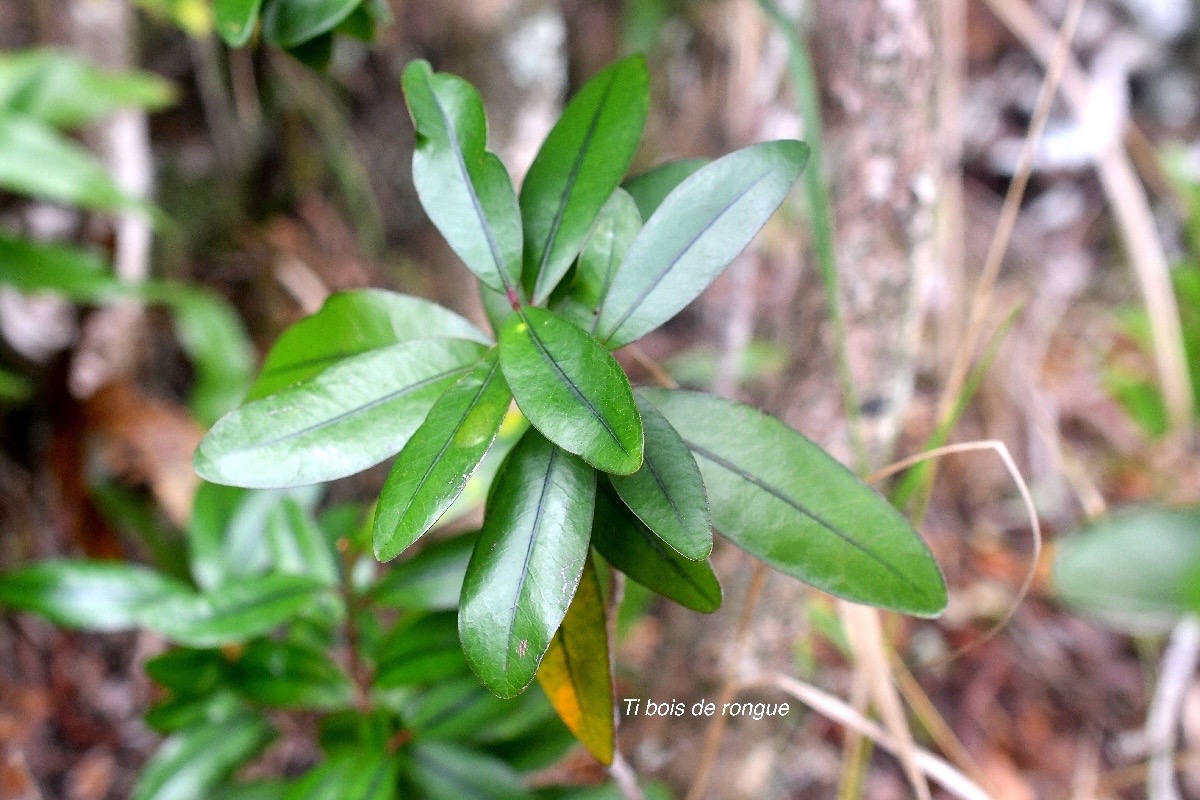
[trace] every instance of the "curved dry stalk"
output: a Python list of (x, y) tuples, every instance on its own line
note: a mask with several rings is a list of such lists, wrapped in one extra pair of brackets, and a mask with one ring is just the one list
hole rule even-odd
[(1035, 505), (1028, 487), (1006, 445), (998, 440), (979, 440), (945, 446), (913, 455), (882, 468), (868, 478), (868, 482), (876, 482), (921, 462), (957, 453), (991, 450), (997, 453), (1016, 485), (1028, 515), (1033, 543), (1029, 567), (1016, 595), (1005, 614), (981, 637), (945, 656), (928, 663), (940, 664), (958, 657), (990, 639), (1006, 626), (1029, 591), (1035, 578), (1043, 546), (1043, 538)]
[[(769, 675), (759, 680), (743, 683), (739, 689), (766, 687), (777, 688), (804, 704), (814, 711), (870, 739), (887, 751), (898, 754), (899, 746), (882, 728), (838, 698), (812, 685), (786, 675)], [(914, 748), (913, 757), (917, 766), (928, 779), (938, 784), (947, 792), (960, 800), (992, 800), (987, 792), (942, 758), (920, 748)]]

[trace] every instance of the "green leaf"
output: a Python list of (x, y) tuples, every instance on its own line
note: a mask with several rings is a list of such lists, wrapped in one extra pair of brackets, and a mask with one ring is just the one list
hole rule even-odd
[(428, 690), (410, 697), (403, 707), (403, 716), (406, 726), (421, 740), (437, 739), (461, 740), (473, 734), (480, 726), (509, 712), (516, 701), (499, 698), (482, 685), (474, 675), (469, 674), (445, 679), (432, 684)]
[(377, 289), (364, 289), (334, 293), (316, 313), (289, 327), (276, 341), (267, 356), (259, 376), (248, 393), (247, 400), (256, 400), (316, 376), (328, 368), (353, 356), (407, 341), (431, 338), (465, 339), (487, 345), (494, 344), (489, 337), (465, 319), (444, 307), (420, 298)]
[(703, 481), (693, 456), (676, 431), (650, 402), (638, 395), (637, 402), (645, 430), (644, 462), (637, 472), (627, 476), (610, 475), (611, 483), (623, 502), (657, 537), (686, 558), (693, 560), (706, 560), (712, 549), (712, 533)]
[(455, 675), (467, 674), (468, 668), (463, 656), (459, 639), (456, 614), (448, 611), (421, 616), (397, 626), (382, 644), (376, 657), (377, 664), (373, 684), (376, 689), (387, 690), (421, 684), (430, 684)]
[(623, 187), (632, 196), (643, 220), (649, 219), (665, 198), (684, 180), (712, 161), (706, 158), (689, 158), (669, 161), (625, 181)]
[(218, 786), (209, 794), (209, 800), (282, 800), (290, 782), (284, 779), (255, 779), (252, 780)]
[(594, 471), (578, 458), (558, 448), (532, 429), (522, 438), (502, 468), (488, 504), (483, 527), (466, 572), (459, 611), (459, 627), (464, 653), (473, 670), (493, 692), (504, 698), (518, 695), (531, 681), (555, 631), (566, 613), (587, 558), (596, 480)]
[(715, 527), (735, 544), (778, 570), (832, 594), (860, 603), (883, 607), (918, 616), (934, 616), (943, 610), (947, 601), (945, 583), (928, 548), (900, 513), (819, 447), (779, 421), (745, 405), (694, 392), (646, 390), (642, 394), (659, 409), (691, 449), (703, 475)]
[(113, 631), (129, 629), (139, 624), (147, 610), (159, 604), (191, 596), (190, 589), (174, 579), (142, 567), (122, 562), (53, 560), (41, 562), (0, 576), (0, 604), (18, 610), (34, 612), (59, 625), (97, 631)]
[(325, 651), (295, 642), (261, 639), (250, 642), (229, 668), (230, 685), (250, 700), (273, 707), (328, 710), (349, 707), (354, 699), (354, 691), (350, 680)]
[(584, 569), (578, 588), (562, 624), (556, 633), (537, 672), (537, 678), (559, 717), (593, 755), (605, 765), (612, 764), (615, 744), (615, 723), (606, 613), (597, 570), (594, 563)]
[(214, 0), (213, 8), (217, 32), (225, 43), (231, 47), (241, 47), (247, 44), (254, 32), (259, 16), (263, 0)]
[[(325, 70), (332, 60), (334, 35), (332, 31), (328, 31), (297, 45), (286, 49), (287, 53), (307, 67), (318, 71)], [(280, 0), (281, 3), (287, 0)]]
[(285, 793), (284, 800), (393, 800), (396, 795), (397, 761), (384, 753), (361, 749), (337, 753), (307, 773)]
[(246, 640), (269, 632), (318, 600), (327, 589), (309, 577), (279, 574), (268, 574), (228, 582), (216, 589), (194, 596), (172, 596), (144, 610), (140, 615), (142, 624), (177, 642), (196, 647), (213, 647)]
[(0, 369), (0, 403), (22, 404), (32, 397), (34, 390), (34, 386), (31, 380), (21, 374), (4, 369)]
[(254, 351), (245, 327), (233, 307), (223, 297), (202, 288), (175, 284), (158, 284), (169, 289), (165, 300), (171, 309), (176, 336), (192, 363), (195, 375), (189, 405), (198, 420), (208, 426), (240, 402), (250, 384), (253, 373)]
[(51, 48), (40, 48), (0, 54), (0, 112), (31, 117), (53, 127), (77, 127), (97, 120), (119, 109), (128, 108), (161, 109), (173, 103), (177, 97), (174, 87), (161, 77), (148, 72), (110, 73), (96, 68), (68, 51)]
[(450, 743), (425, 741), (414, 746), (412, 755), (411, 778), (426, 800), (527, 800), (531, 797), (519, 774), (502, 761), (491, 756)]
[(695, 299), (744, 248), (745, 248), (787, 196), (807, 161), (808, 148), (802, 141), (782, 140), (753, 145), (724, 157), (698, 170), (671, 192), (645, 224), (619, 267), (601, 310), (596, 332), (612, 349), (628, 344), (667, 321)]
[(1060, 541), (1054, 563), (1054, 585), (1064, 602), (1120, 628), (1151, 629), (1168, 624), (1176, 617), (1200, 612), (1200, 507), (1192, 506), (1173, 508), (1151, 506), (1124, 511), (1091, 524), (1081, 531)]
[(110, 210), (134, 207), (148, 207), (145, 203), (131, 198), (121, 191), (98, 160), (88, 151), (39, 120), (31, 117), (0, 114), (0, 189), (64, 204), (97, 210)]
[(263, 10), (263, 36), (270, 43), (285, 49), (297, 48), (324, 34), (329, 33), (352, 12), (361, 0), (271, 0)]
[(511, 395), (501, 373), (497, 353), (493, 351), (442, 396), (399, 454), (381, 493), (374, 521), (374, 552), (379, 561), (387, 561), (396, 557), (433, 526), (459, 495), (495, 439), (511, 401)]
[(337, 587), (340, 575), (337, 559), (323, 532), (311, 514), (296, 500), (286, 497), (271, 512), (267, 519), (266, 534), (275, 570), (285, 574), (306, 575), (329, 587)]
[(620, 182), (633, 159), (644, 127), (649, 103), (649, 75), (644, 58), (638, 54), (615, 63), (594, 76), (569, 103), (541, 147), (521, 186), (520, 209), (524, 227), (525, 253), (524, 280), (535, 304), (544, 303), (574, 261), (599, 211)]
[(457, 608), (465, 574), (477, 537), (475, 532), (432, 543), (424, 547), (413, 557), (390, 567), (371, 593), (376, 603), (403, 609), (441, 610)]
[(531, 424), (551, 441), (603, 471), (622, 474), (635, 473), (642, 461), (643, 429), (627, 376), (609, 352), (579, 327), (544, 309), (529, 306), (508, 319), (500, 332), (500, 362), (516, 402)]
[(410, 63), (402, 75), (404, 93), (416, 131), (417, 143), (413, 158), (413, 181), (424, 210), (458, 256), (486, 286), (500, 293), (519, 295), (521, 283), (521, 217), (511, 179), (497, 155), (486, 150), (487, 124), (483, 103), (475, 89), (463, 79), (444, 73), (434, 73), (427, 61), (419, 60)]
[(214, 650), (175, 647), (145, 662), (145, 672), (154, 681), (177, 695), (202, 695), (214, 691), (223, 678), (226, 662), (220, 651)]
[(309, 381), (252, 402), (225, 415), (209, 432), (195, 453), (196, 472), (210, 482), (259, 488), (296, 486), (327, 481), (357, 473), (393, 455), (402, 448), (446, 388), (483, 355), (484, 347), (474, 342), (450, 339), (425, 339), (400, 343), (349, 358)]
[(586, 330), (594, 332), (600, 307), (611, 285), (614, 274), (641, 227), (642, 219), (632, 198), (624, 190), (617, 188), (600, 212), (594, 227), (583, 245), (573, 280), (565, 296), (551, 305), (556, 311)]
[(720, 607), (722, 600), (721, 587), (708, 561), (694, 561), (683, 557), (656, 536), (610, 491), (602, 490), (597, 493), (596, 510), (592, 534), (592, 544), (607, 561), (634, 581), (688, 608), (704, 613), (711, 613)]
[(222, 721), (248, 710), (244, 701), (232, 690), (226, 687), (218, 687), (207, 693), (197, 693), (177, 694), (151, 706), (144, 715), (146, 725), (160, 734), (171, 734), (201, 725)]
[(206, 722), (173, 735), (164, 742), (140, 773), (132, 794), (132, 800), (208, 800), (209, 791), (224, 780), (236, 769), (262, 750), (274, 735), (271, 727), (257, 715), (246, 713), (218, 722)]

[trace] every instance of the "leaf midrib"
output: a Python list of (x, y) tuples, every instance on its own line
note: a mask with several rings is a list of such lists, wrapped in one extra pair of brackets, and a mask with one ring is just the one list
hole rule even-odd
[(530, 339), (539, 355), (545, 363), (549, 364), (574, 397), (581, 403), (600, 424), (622, 453), (631, 455), (607, 420), (590, 400), (566, 373), (539, 337), (534, 326), (527, 315), (522, 314), (522, 319), (528, 330)]
[(696, 454), (761, 489), (819, 525), (878, 564), (902, 583), (923, 596), (928, 595), (924, 589), (909, 579), (892, 564), (870, 548), (854, 539), (778, 487), (774, 486), (726, 459), (700, 445), (686, 439), (685, 444)]
[(545, 240), (534, 286), (534, 302), (538, 302), (541, 298), (545, 268), (548, 263), (571, 197), (584, 161), (589, 149), (601, 116), (606, 109), (609, 97), (616, 82), (615, 71), (606, 86), (586, 131), (583, 140), (570, 169), (563, 190), (560, 194), (558, 206)]
[(507, 640), (503, 655), (503, 667), (507, 677), (515, 635), (515, 626), (517, 614), (527, 581), (529, 565), (539, 537), (539, 531), (545, 510), (546, 500), (552, 483), (551, 478), (560, 451), (558, 447), (551, 445), (547, 461), (534, 519), (530, 527), (530, 534), (517, 588), (514, 598), (507, 627)]
[(454, 426), (452, 434), (446, 437), (438, 453), (432, 460), (410, 495), (399, 515), (399, 520), (396, 530), (403, 523), (415, 500), (450, 447), (460, 429), (466, 420), (479, 404), (480, 399), (489, 387), (499, 368), (499, 360), (496, 358), (473, 398), (462, 415)]
[(230, 450), (227, 454), (248, 452), (272, 447), (285, 442), (309, 435), (314, 432), (339, 423), (353, 416), (365, 413), (405, 395), (427, 387), (454, 375), (467, 371), (472, 365), (457, 367), (407, 385), (361, 405), (295, 431), (267, 440), (252, 443), (246, 446)]
[[(467, 189), (467, 193), (470, 198), (473, 210), (484, 233), (497, 273), (507, 293), (515, 290), (504, 264), (489, 220), (485, 214), (462, 150), (457, 131), (432, 84), (431, 76), (423, 76), (447, 131), (447, 138), (462, 180)], [(484, 146), (484, 159), (488, 151)]]
[[(768, 169), (757, 176), (750, 184), (740, 191), (689, 240), (652, 279), (618, 320), (611, 332), (605, 339), (606, 343), (613, 340), (632, 315), (638, 310), (652, 292), (656, 290), (666, 277), (691, 250), (701, 238), (713, 228), (729, 211), (770, 174), (772, 170)], [(599, 317), (602, 313), (608, 298), (607, 294), (601, 303)]]

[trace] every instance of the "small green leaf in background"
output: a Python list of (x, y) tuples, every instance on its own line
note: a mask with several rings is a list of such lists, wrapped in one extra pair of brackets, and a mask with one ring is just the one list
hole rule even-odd
[(468, 533), (427, 545), (411, 558), (391, 566), (384, 576), (372, 590), (372, 596), (377, 603), (402, 609), (439, 610), (457, 608), (463, 580), (477, 537), (476, 533)]
[(150, 72), (110, 73), (96, 68), (69, 51), (51, 48), (38, 48), (0, 54), (0, 113), (31, 117), (53, 127), (70, 128), (82, 126), (123, 108), (163, 109), (176, 100), (176, 91), (169, 82)]
[(354, 10), (361, 0), (268, 0), (263, 11), (263, 36), (270, 43), (285, 49), (297, 48), (331, 31)]
[(0, 403), (8, 403), (17, 404), (26, 402), (33, 394), (34, 388), (33, 383), (27, 378), (17, 373), (4, 369), (0, 369)]
[(625, 181), (623, 187), (634, 200), (643, 220), (648, 219), (661, 204), (664, 199), (684, 180), (712, 161), (706, 158), (689, 158), (669, 161)]
[(34, 118), (0, 113), (0, 188), (15, 193), (93, 210), (113, 210), (125, 208), (150, 208), (145, 202), (131, 198), (120, 190), (101, 163), (89, 152), (51, 127)]
[(711, 613), (720, 607), (722, 599), (721, 587), (708, 561), (694, 561), (683, 557), (659, 539), (609, 490), (597, 491), (596, 509), (592, 538), (593, 547), (614, 567), (636, 582), (688, 608), (704, 613)]
[(247, 781), (225, 784), (215, 787), (209, 795), (208, 800), (283, 800), (285, 793), (290, 785), (289, 781), (285, 779), (253, 779)]
[(594, 332), (602, 302), (610, 287), (617, 268), (624, 258), (629, 246), (641, 228), (642, 219), (632, 198), (624, 190), (617, 188), (600, 212), (594, 227), (583, 245), (571, 285), (563, 298), (552, 305), (555, 310), (587, 331)]
[(620, 182), (633, 159), (644, 128), (649, 102), (649, 75), (644, 57), (632, 56), (607, 67), (590, 80), (568, 104), (541, 147), (521, 186), (520, 205), (525, 237), (524, 281), (535, 305), (545, 301), (574, 261), (598, 213)]
[(555, 635), (537, 672), (538, 680), (558, 715), (590, 752), (606, 766), (612, 763), (615, 744), (615, 724), (606, 614), (597, 569), (594, 563), (585, 568), (575, 595), (561, 626)]
[(317, 312), (289, 327), (271, 347), (258, 377), (248, 394), (247, 400), (256, 400), (313, 377), (345, 359), (387, 346), (418, 339), (435, 338), (465, 339), (487, 345), (494, 343), (489, 337), (461, 316), (425, 299), (377, 289), (362, 289), (335, 293), (330, 296)]
[(230, 581), (213, 590), (194, 596), (172, 596), (140, 612), (141, 624), (177, 642), (196, 647), (212, 647), (239, 642), (268, 633), (317, 601), (328, 590), (318, 582), (302, 575), (268, 574)]
[(808, 148), (802, 141), (780, 140), (753, 145), (723, 157), (699, 169), (671, 192), (646, 222), (617, 271), (601, 311), (597, 331), (599, 338), (614, 349), (636, 340), (668, 320), (693, 301), (750, 242), (785, 199), (807, 162)]
[(247, 645), (229, 667), (230, 684), (248, 699), (273, 707), (327, 710), (350, 707), (354, 697), (354, 690), (349, 678), (330, 657), (326, 651), (295, 642), (258, 639)]
[(381, 752), (362, 750), (350, 750), (332, 755), (329, 759), (312, 770), (291, 786), (284, 796), (284, 800), (393, 800), (396, 796), (396, 784), (397, 764), (396, 760)]
[(380, 647), (376, 657), (376, 667), (373, 684), (376, 689), (385, 690), (421, 684), (431, 684), (454, 675), (463, 675), (469, 672), (459, 641), (457, 615), (448, 611), (421, 616), (398, 624)]
[(1200, 506), (1178, 508), (1150, 507), (1128, 510), (1090, 524), (1081, 531), (1059, 540), (1054, 565), (1054, 584), (1061, 598), (1071, 606), (1123, 628), (1159, 628), (1181, 615), (1200, 613)]
[(231, 47), (241, 47), (248, 43), (254, 32), (259, 16), (263, 0), (214, 0), (214, 13), (216, 30), (224, 42)]
[(706, 560), (712, 549), (712, 533), (703, 481), (695, 460), (679, 435), (656, 408), (639, 394), (636, 399), (645, 430), (644, 462), (637, 472), (627, 476), (611, 475), (611, 483), (623, 502), (657, 537), (686, 558), (693, 560)]
[(221, 653), (217, 650), (176, 647), (148, 660), (145, 665), (146, 674), (158, 684), (176, 694), (206, 694), (214, 690), (222, 679), (226, 663)]
[(528, 307), (508, 319), (500, 333), (500, 362), (515, 400), (532, 425), (553, 442), (603, 471), (624, 474), (635, 472), (642, 462), (643, 429), (627, 376), (609, 352), (578, 326), (542, 308)]
[(164, 603), (192, 598), (191, 589), (178, 581), (140, 566), (121, 562), (48, 560), (0, 576), (0, 605), (36, 613), (59, 625), (96, 631), (118, 631), (138, 626), (148, 610)]
[(201, 477), (212, 482), (255, 488), (298, 486), (332, 480), (359, 472), (399, 452), (425, 417), (439, 395), (483, 355), (484, 347), (474, 342), (451, 339), (415, 340), (373, 350), (346, 360), (305, 382), (235, 409), (216, 423), (197, 449), (194, 466)]
[(703, 475), (715, 528), (732, 542), (778, 570), (835, 595), (857, 602), (926, 617), (941, 613), (947, 602), (945, 582), (927, 546), (895, 508), (820, 448), (783, 423), (751, 407), (701, 393), (644, 389), (641, 394), (659, 409), (691, 449)]
[(264, 748), (274, 735), (271, 727), (257, 715), (245, 713), (217, 722), (205, 722), (176, 734), (167, 739), (144, 767), (132, 792), (132, 800), (209, 800), (209, 791)]
[(595, 472), (580, 459), (556, 447), (531, 429), (513, 450), (500, 473), (488, 504), (483, 526), (464, 579), (459, 616), (460, 635), (466, 659), (488, 688), (502, 697), (512, 697), (524, 690), (533, 678), (552, 637), (566, 613), (587, 559), (596, 482)]
[(0, 233), (0, 283), (24, 293), (53, 292), (77, 302), (97, 302), (121, 297), (126, 291), (112, 274), (108, 264), (92, 251), (58, 244), (36, 242), (12, 237)]
[(337, 587), (339, 580), (339, 569), (336, 556), (325, 535), (311, 514), (295, 499), (285, 497), (271, 512), (267, 519), (266, 536), (275, 570), (285, 574), (306, 575), (329, 587)]
[(505, 167), (494, 153), (487, 151), (487, 122), (483, 102), (472, 85), (453, 75), (433, 72), (428, 62), (419, 60), (411, 62), (402, 75), (404, 92), (417, 135), (417, 144), (413, 157), (413, 181), (424, 210), (458, 256), (482, 283), (494, 291), (521, 296), (521, 218), (513, 185)]
[(327, 69), (332, 60), (334, 37), (333, 31), (328, 31), (292, 47), (286, 48), (286, 52), (302, 64), (315, 71), (322, 71)]
[(413, 781), (427, 800), (527, 800), (531, 797), (519, 774), (502, 761), (488, 755), (449, 743), (428, 741), (417, 744), (413, 749), (411, 771)]
[(480, 683), (475, 676), (468, 673), (433, 683), (423, 692), (409, 696), (403, 706), (402, 713), (406, 725), (418, 739), (435, 739), (458, 741), (468, 738), (482, 726), (497, 718), (506, 716), (518, 701), (499, 698)]
[(374, 552), (379, 561), (389, 561), (407, 548), (433, 526), (459, 495), (496, 437), (510, 404), (511, 395), (501, 373), (497, 353), (493, 351), (443, 395), (401, 451), (382, 489), (374, 520)]

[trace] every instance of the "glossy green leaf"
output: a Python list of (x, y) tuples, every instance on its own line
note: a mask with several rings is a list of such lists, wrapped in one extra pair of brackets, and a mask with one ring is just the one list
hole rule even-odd
[(656, 536), (609, 489), (597, 492), (595, 517), (591, 543), (607, 561), (634, 581), (688, 608), (704, 613), (711, 613), (720, 607), (722, 600), (721, 587), (708, 561), (694, 561), (683, 557)]
[(148, 610), (161, 603), (192, 596), (190, 589), (179, 581), (142, 567), (122, 562), (53, 560), (38, 563), (0, 576), (0, 606), (36, 613), (59, 625), (97, 631), (114, 631), (132, 628), (140, 623)]
[(630, 247), (615, 276), (600, 313), (597, 333), (612, 349), (630, 343), (667, 321), (697, 297), (744, 248), (745, 248), (787, 196), (806, 163), (809, 148), (804, 143), (790, 139), (756, 144), (724, 157), (698, 170), (672, 191), (652, 215)]
[(642, 219), (632, 198), (624, 190), (617, 188), (600, 212), (594, 227), (583, 245), (571, 285), (563, 297), (552, 305), (553, 309), (586, 330), (594, 332), (603, 298), (607, 295), (615, 272), (641, 227)]
[(228, 687), (219, 686), (205, 693), (190, 693), (176, 694), (151, 706), (144, 715), (145, 724), (158, 733), (167, 735), (204, 725), (222, 721), (249, 710), (241, 697)]
[(396, 557), (433, 526), (459, 495), (493, 442), (509, 407), (511, 395), (500, 369), (497, 352), (493, 351), (442, 396), (399, 454), (381, 493), (374, 521), (374, 553), (379, 560), (386, 561)]
[(229, 47), (241, 47), (247, 44), (253, 34), (258, 21), (263, 0), (214, 0), (213, 8), (217, 32)]
[(1163, 627), (1181, 615), (1200, 613), (1200, 507), (1188, 506), (1179, 508), (1147, 507), (1125, 511), (1092, 523), (1078, 533), (1060, 540), (1054, 563), (1054, 585), (1063, 600), (1077, 609), (1096, 616), (1118, 627), (1135, 629)]
[(273, 707), (328, 710), (350, 706), (354, 698), (354, 690), (349, 678), (330, 657), (326, 651), (296, 642), (259, 639), (249, 643), (228, 669), (230, 684), (248, 699)]
[(399, 343), (347, 359), (309, 381), (249, 403), (225, 415), (209, 432), (195, 453), (195, 469), (200, 476), (212, 482), (249, 487), (290, 487), (332, 480), (359, 472), (395, 454), (404, 446), (442, 392), (482, 356), (485, 348), (477, 343), (451, 339), (426, 339)]
[(538, 680), (558, 715), (588, 750), (603, 764), (611, 764), (614, 756), (615, 721), (606, 614), (597, 570), (594, 563), (585, 568), (575, 595), (561, 626), (554, 636), (537, 673)]
[(161, 109), (174, 102), (176, 94), (172, 84), (149, 72), (110, 73), (96, 68), (69, 51), (52, 48), (38, 48), (0, 54), (0, 112), (33, 117), (53, 127), (76, 127), (92, 122), (121, 108)]
[(657, 209), (665, 198), (684, 180), (712, 161), (706, 158), (688, 158), (669, 161), (625, 181), (623, 187), (634, 200), (643, 220), (648, 219)]
[(332, 366), (353, 356), (410, 340), (433, 338), (465, 339), (487, 345), (494, 343), (489, 337), (461, 316), (441, 306), (424, 299), (379, 289), (362, 289), (336, 293), (329, 297), (319, 311), (289, 327), (276, 341), (268, 353), (259, 376), (247, 396), (247, 400), (258, 399), (315, 376)]
[(348, 17), (338, 25), (336, 32), (341, 33), (369, 44), (375, 39), (377, 28), (377, 21), (372, 9), (375, 4), (368, 0), (363, 0)]
[(268, 574), (228, 582), (213, 590), (194, 596), (172, 596), (143, 611), (140, 616), (142, 624), (177, 642), (196, 647), (213, 647), (246, 640), (269, 632), (317, 601), (328, 590), (319, 583), (305, 576)]
[(36, 118), (0, 113), (0, 189), (51, 201), (96, 210), (111, 210), (146, 205), (124, 194), (113, 181), (101, 163), (90, 152)]
[(633, 159), (644, 127), (649, 101), (649, 75), (643, 56), (632, 56), (607, 67), (590, 80), (569, 103), (543, 143), (522, 184), (519, 200), (525, 239), (524, 280), (535, 305), (546, 300), (575, 259), (598, 213), (620, 182)]
[(467, 566), (477, 538), (477, 534), (469, 533), (426, 545), (412, 558), (390, 566), (384, 576), (372, 590), (372, 596), (377, 603), (403, 609), (440, 610), (457, 608)]
[(485, 285), (497, 292), (521, 294), (521, 217), (511, 179), (497, 155), (487, 150), (487, 119), (482, 101), (473, 86), (454, 75), (434, 73), (426, 60), (411, 61), (403, 75), (404, 94), (416, 129), (417, 144), (413, 157), (413, 181), (423, 208), (457, 255)]
[(285, 574), (306, 575), (329, 587), (336, 587), (339, 582), (339, 565), (330, 543), (312, 515), (296, 500), (284, 497), (267, 518), (266, 535), (275, 570)]
[(214, 690), (222, 680), (227, 662), (221, 653), (217, 650), (176, 647), (146, 661), (145, 672), (154, 682), (176, 694), (206, 694)]
[(842, 598), (921, 616), (934, 616), (943, 610), (947, 601), (945, 582), (927, 546), (897, 510), (816, 445), (781, 422), (750, 407), (708, 395), (685, 391), (644, 390), (642, 395), (652, 402), (676, 429), (695, 456), (703, 476), (716, 530), (740, 547), (780, 571)]
[(361, 0), (271, 0), (262, 11), (263, 36), (270, 43), (283, 48), (296, 48), (322, 35), (330, 32), (355, 9)]
[(506, 764), (494, 757), (450, 743), (425, 741), (415, 745), (412, 755), (411, 777), (425, 800), (527, 800), (531, 797), (519, 774)]
[(468, 670), (459, 641), (456, 613), (448, 611), (422, 616), (398, 625), (382, 644), (376, 656), (376, 667), (373, 684), (376, 689), (385, 690), (422, 684), (431, 684), (451, 676), (466, 674)]
[(209, 791), (264, 748), (273, 736), (272, 728), (257, 715), (246, 713), (218, 722), (204, 723), (180, 732), (167, 739), (141, 771), (132, 793), (132, 800), (208, 800)]
[(635, 473), (642, 461), (643, 429), (627, 376), (609, 352), (578, 326), (542, 308), (529, 307), (509, 318), (500, 332), (500, 363), (516, 402), (531, 424), (551, 441), (603, 471), (621, 474)]
[(565, 615), (586, 562), (596, 483), (595, 472), (578, 458), (558, 448), (531, 429), (514, 448), (498, 476), (486, 512), (484, 525), (465, 574), (459, 614), (460, 636), (467, 661), (491, 691), (505, 698), (517, 695), (530, 683), (555, 631)]
[(638, 395), (637, 400), (645, 431), (644, 460), (638, 471), (628, 476), (610, 475), (612, 485), (624, 503), (657, 537), (686, 558), (693, 560), (704, 560), (712, 551), (712, 533), (703, 481), (693, 456), (676, 431), (650, 402)]

